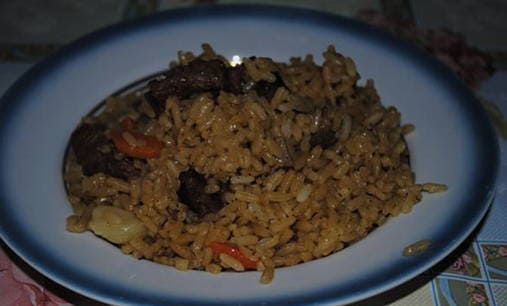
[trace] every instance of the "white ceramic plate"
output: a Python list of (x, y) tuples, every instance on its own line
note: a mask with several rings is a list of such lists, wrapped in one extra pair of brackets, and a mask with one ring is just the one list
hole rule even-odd
[[(493, 195), (498, 155), (496, 137), (484, 111), (462, 84), (445, 69), (422, 53), (368, 26), (355, 21), (306, 10), (258, 6), (218, 6), (170, 11), (150, 18), (114, 26), (82, 38), (33, 68), (11, 87), (2, 99), (0, 106), (0, 233), (3, 240), (20, 256), (36, 269), (61, 284), (92, 298), (114, 304), (297, 304), (314, 303), (335, 305), (360, 300), (401, 284), (429, 268), (447, 255), (466, 238), (484, 215)], [(147, 261), (139, 261), (124, 255), (116, 248), (90, 234), (73, 234), (65, 231), (65, 219), (72, 212), (66, 199), (62, 176), (62, 160), (69, 136), (81, 118), (106, 96), (146, 76), (165, 69), (179, 50), (199, 51), (202, 42), (208, 42), (225, 57), (259, 55), (285, 61), (291, 56), (313, 53), (320, 62), (322, 50), (333, 43), (337, 50), (355, 60), (363, 80), (374, 79), (383, 103), (396, 106), (402, 112), (402, 121), (416, 124), (416, 131), (407, 138), (417, 182), (444, 182), (450, 189), (442, 194), (426, 195), (410, 214), (400, 216), (376, 230), (365, 239), (334, 255), (294, 267), (278, 269), (273, 284), (260, 286), (258, 273), (223, 273), (218, 276), (196, 271), (182, 272)], [(430, 248), (419, 256), (402, 257), (404, 247), (422, 239), (432, 240)]]

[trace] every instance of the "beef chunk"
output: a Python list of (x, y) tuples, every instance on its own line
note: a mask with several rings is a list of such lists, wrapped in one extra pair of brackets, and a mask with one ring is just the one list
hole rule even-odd
[(205, 193), (205, 187), (207, 183), (205, 177), (201, 174), (192, 169), (179, 173), (180, 187), (177, 193), (180, 201), (187, 206), (193, 211), (201, 216), (210, 213), (215, 213), (222, 209), (225, 205), (221, 192), (210, 194)]
[(99, 151), (99, 148), (105, 148), (108, 144), (108, 139), (104, 134), (105, 126), (98, 124), (88, 124), (86, 123), (79, 126), (73, 133), (70, 140), (71, 147), (77, 159), (77, 163), (81, 165), (83, 170), (83, 173), (88, 176), (98, 172), (103, 172), (107, 167), (108, 160), (104, 153)]
[(260, 96), (264, 97), (268, 100), (271, 100), (274, 95), (276, 91), (279, 87), (286, 87), (286, 86), (281, 77), (278, 73), (273, 73), (276, 77), (276, 81), (271, 83), (263, 80), (262, 80), (256, 83), (255, 88), (255, 90), (258, 96)]
[(113, 151), (114, 147), (105, 135), (105, 126), (100, 124), (93, 124), (83, 123), (71, 134), (70, 145), (76, 157), (77, 163), (81, 165), (84, 175), (89, 176), (101, 172), (118, 178), (127, 179), (131, 177), (139, 176), (140, 170), (134, 167), (132, 158), (116, 159)]
[(106, 127), (101, 124), (93, 124), (83, 123), (75, 130), (71, 136), (70, 143), (72, 147), (73, 147), (77, 157), (80, 158), (79, 156), (85, 157), (91, 147), (99, 147), (103, 145), (107, 145), (109, 141), (108, 140), (104, 133)]
[(165, 108), (165, 100), (164, 103), (159, 103), (153, 96), (150, 92), (146, 92), (144, 96), (145, 101), (150, 105), (154, 112), (156, 116), (157, 117), (161, 115), (164, 112)]
[[(210, 92), (215, 95), (221, 90), (224, 90), (236, 94), (242, 94), (251, 88), (247, 88), (250, 79), (244, 65), (238, 65), (234, 67), (226, 67), (224, 63), (220, 60), (214, 60), (206, 61), (198, 58), (183, 66), (177, 66), (172, 68), (165, 74), (165, 78), (160, 80), (154, 80), (148, 83), (149, 89), (146, 98), (150, 103), (156, 112), (159, 109), (163, 110), (166, 99), (170, 96), (175, 96), (181, 99), (187, 98), (194, 94), (205, 92)], [(275, 73), (276, 78), (275, 82), (259, 81), (253, 87), (259, 96), (262, 96), (269, 100), (271, 99), (279, 87), (286, 87), (280, 75)], [(156, 103), (158, 106), (152, 105)]]
[(310, 146), (313, 147), (319, 145), (324, 149), (326, 149), (332, 146), (336, 141), (335, 132), (330, 129), (325, 128), (318, 130), (316, 133), (311, 136), (310, 141)]
[(246, 69), (243, 64), (232, 67), (228, 67), (226, 71), (226, 79), (225, 90), (235, 94), (240, 94), (245, 92), (246, 90), (245, 88), (249, 80), (249, 78), (247, 74)]
[(107, 167), (104, 173), (105, 173), (114, 177), (120, 178), (128, 180), (130, 178), (138, 177), (141, 173), (140, 169), (136, 168), (134, 165), (134, 159), (129, 157), (125, 157), (122, 159), (116, 159), (112, 153), (107, 154), (108, 160)]
[(196, 59), (184, 66), (178, 66), (171, 69), (166, 73), (165, 79), (152, 81), (148, 84), (150, 88), (150, 92), (154, 99), (160, 103), (164, 103), (169, 96), (175, 96), (181, 99), (186, 98), (193, 94), (210, 91), (217, 92), (223, 88), (226, 80), (225, 74), (226, 68), (223, 62), (218, 60), (205, 61), (201, 59)]

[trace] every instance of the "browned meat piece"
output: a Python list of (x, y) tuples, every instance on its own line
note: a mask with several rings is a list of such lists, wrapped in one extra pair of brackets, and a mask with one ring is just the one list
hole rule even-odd
[(99, 151), (99, 148), (105, 148), (109, 142), (107, 138), (104, 134), (105, 126), (98, 124), (86, 124), (86, 123), (79, 126), (73, 133), (70, 140), (71, 147), (77, 159), (77, 163), (81, 165), (84, 174), (88, 176), (98, 172), (104, 172), (108, 167), (108, 159), (106, 155)]
[(281, 77), (278, 73), (273, 73), (276, 77), (276, 81), (271, 83), (263, 80), (256, 83), (255, 87), (255, 91), (256, 91), (258, 96), (260, 96), (265, 97), (268, 101), (271, 100), (274, 95), (276, 91), (279, 87), (286, 87), (286, 86)]
[[(86, 151), (92, 147), (99, 147), (108, 144), (108, 140), (104, 133), (106, 127), (101, 124), (93, 124), (83, 123), (73, 132), (71, 136), (70, 143), (75, 152), (76, 156), (80, 159), (80, 156), (84, 157), (88, 155)], [(82, 149), (84, 150), (77, 150)]]
[(310, 141), (310, 146), (313, 147), (319, 145), (324, 149), (326, 149), (332, 146), (336, 141), (335, 133), (333, 130), (329, 129), (323, 129), (325, 128), (318, 130), (316, 133), (311, 136)]
[(246, 88), (249, 78), (247, 74), (246, 69), (243, 64), (232, 67), (228, 67), (226, 71), (226, 77), (227, 81), (226, 85), (225, 90), (235, 94), (239, 94), (243, 93), (247, 90)]
[(114, 177), (121, 178), (127, 180), (130, 178), (134, 178), (140, 176), (141, 170), (135, 167), (133, 158), (127, 157), (122, 158), (124, 159), (116, 159), (113, 154), (109, 153), (107, 156), (108, 160), (107, 167), (104, 173), (105, 173)]
[(157, 117), (163, 113), (165, 109), (165, 103), (160, 103), (154, 98), (150, 92), (147, 92), (144, 96), (145, 101), (150, 105), (154, 112), (156, 116)]
[(226, 80), (225, 74), (226, 68), (223, 62), (218, 60), (205, 61), (201, 59), (195, 59), (187, 65), (174, 67), (167, 72), (164, 79), (151, 81), (149, 84), (151, 95), (160, 103), (164, 103), (169, 96), (175, 96), (181, 99), (186, 98), (193, 94), (204, 92), (217, 92), (223, 88)]
[(205, 193), (206, 180), (204, 176), (192, 169), (179, 173), (180, 187), (177, 193), (180, 201), (187, 206), (194, 212), (202, 216), (209, 213), (216, 213), (225, 206), (225, 201), (223, 200), (221, 192), (210, 194)]
[[(205, 61), (198, 58), (189, 63), (188, 65), (171, 68), (165, 75), (164, 79), (151, 81), (148, 85), (150, 90), (145, 96), (156, 112), (163, 111), (166, 99), (170, 96), (174, 96), (183, 99), (195, 94), (205, 92), (210, 92), (216, 95), (221, 89), (236, 94), (242, 94), (249, 90), (248, 86), (250, 79), (243, 64), (233, 67), (226, 67), (224, 63), (220, 60), (215, 60)], [(271, 83), (266, 81), (259, 81), (251, 87), (261, 96), (271, 99), (279, 87), (286, 87), (280, 75), (275, 72), (276, 81)]]
[(139, 176), (140, 170), (134, 167), (132, 158), (125, 158), (120, 160), (115, 157), (113, 152), (114, 148), (112, 144), (104, 134), (106, 127), (100, 124), (93, 124), (83, 123), (71, 134), (70, 145), (76, 157), (77, 163), (81, 165), (84, 175), (89, 176), (101, 172), (116, 177), (124, 179)]

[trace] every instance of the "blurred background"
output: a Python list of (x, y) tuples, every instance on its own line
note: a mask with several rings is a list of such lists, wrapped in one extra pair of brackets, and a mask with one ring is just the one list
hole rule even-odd
[[(507, 111), (507, 0), (338, 0), (334, 1), (272, 0), (243, 1), (231, 0), (0, 0), (0, 95), (25, 71), (64, 45), (88, 33), (108, 25), (153, 14), (168, 9), (201, 5), (219, 5), (231, 3), (252, 3), (304, 7), (359, 19), (384, 29), (396, 36), (427, 51), (446, 65), (469, 86), (487, 109), (498, 131), (503, 152), (506, 150), (507, 124), (503, 114)], [(426, 273), (420, 279), (368, 301), (364, 305), (478, 305), (507, 305), (507, 207), (495, 203), (480, 233), (471, 238), (440, 267)], [(100, 305), (95, 302), (56, 285), (27, 266), (0, 242), (0, 305)], [(498, 186), (497, 199), (503, 194), (507, 194), (507, 178)], [(502, 169), (507, 169), (505, 161)]]
[(249, 3), (260, 3), (306, 7), (354, 17), (366, 10), (374, 10), (394, 20), (410, 22), (424, 29), (446, 28), (462, 35), (472, 45), (490, 54), (498, 65), (506, 67), (507, 37), (504, 32), (507, 28), (507, 0), (456, 0), (450, 1), (428, 0), (345, 0), (330, 1), (322, 0), (305, 1), (301, 0), (261, 0), (251, 1), (229, 0), (44, 0), (0, 0), (0, 57), (1, 61), (12, 60), (37, 60), (64, 44), (101, 27), (121, 21), (151, 14), (166, 9), (204, 4)]

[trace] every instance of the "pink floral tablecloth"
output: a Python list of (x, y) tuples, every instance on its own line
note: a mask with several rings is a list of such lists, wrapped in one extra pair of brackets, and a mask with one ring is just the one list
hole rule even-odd
[(41, 284), (37, 282), (22, 271), (4, 251), (0, 251), (0, 293), (1, 305), (6, 305), (29, 306), (36, 305), (55, 306), (72, 305), (56, 295), (52, 293)]

